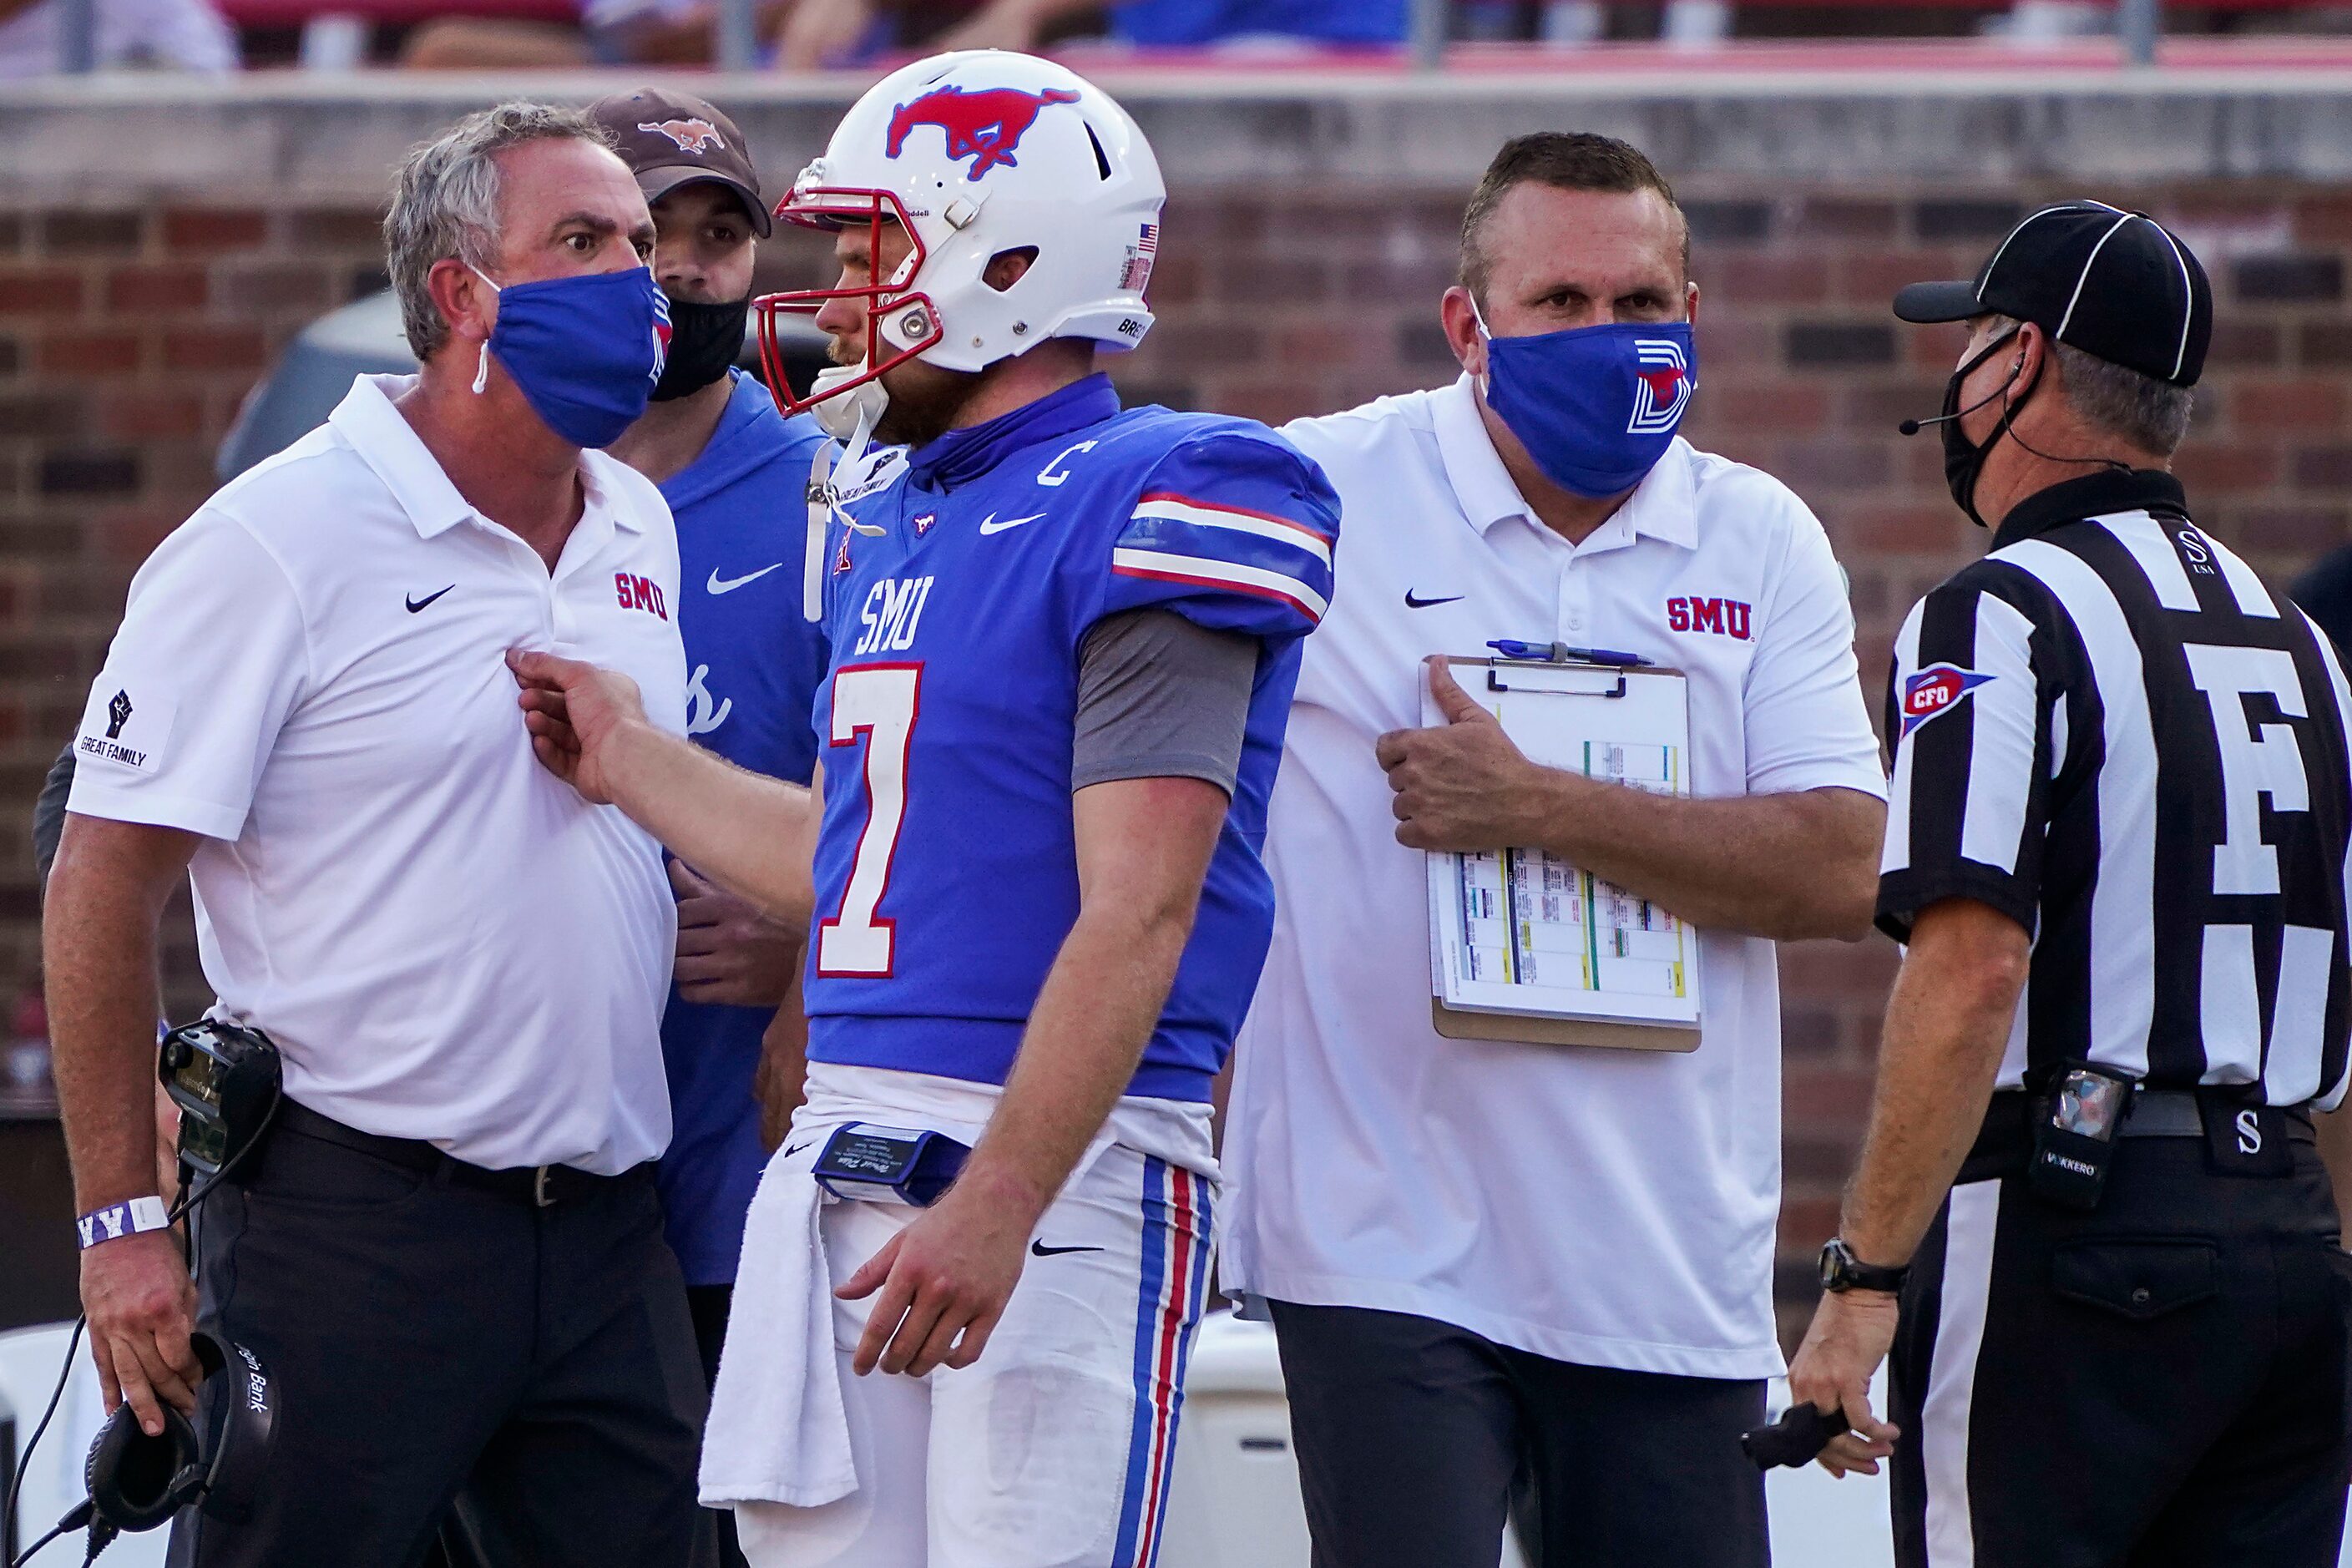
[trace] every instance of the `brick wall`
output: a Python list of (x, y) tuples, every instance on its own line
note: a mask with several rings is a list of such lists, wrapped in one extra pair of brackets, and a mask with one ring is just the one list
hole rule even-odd
[[(376, 214), (339, 210), (266, 210), (260, 206), (123, 205), (89, 208), (0, 206), (0, 1005), (38, 976), (37, 895), (26, 823), (45, 771), (77, 721), (135, 567), (213, 488), (213, 454), (247, 394), (287, 340), (323, 310), (382, 284)], [(176, 1008), (202, 1003), (191, 931), (179, 915), (168, 963)]]
[[(80, 706), (135, 564), (211, 488), (211, 456), (247, 387), (301, 322), (382, 279), (372, 210), (256, 202), (233, 206), (119, 205), (92, 210), (0, 205), (0, 795), (19, 819)], [(1851, 574), (1865, 683), (1881, 688), (1893, 629), (1918, 594), (1981, 546), (1944, 495), (1936, 441), (1895, 437), (1895, 419), (1935, 408), (1958, 333), (1895, 328), (1885, 310), (1893, 288), (1916, 278), (1962, 276), (2027, 205), (2074, 188), (1906, 191), (1750, 180), (1686, 184), (1702, 303), (1702, 384), (1688, 430), (1696, 440), (1780, 475), (1820, 512)], [(1278, 420), (1448, 378), (1454, 370), (1434, 322), (1434, 300), (1451, 275), (1458, 196), (1450, 189), (1336, 197), (1328, 184), (1312, 191), (1223, 189), (1173, 201), (1154, 292), (1160, 325), (1118, 373), (1131, 395)], [(2147, 207), (2187, 231), (2216, 276), (2221, 320), (2182, 472), (2203, 521), (2278, 576), (2347, 539), (2352, 459), (2347, 405), (2352, 330), (2341, 309), (2352, 198), (2319, 184), (2105, 184), (2100, 195)], [(1792, 1262), (1828, 1234), (1865, 1100), (1892, 948), (1876, 938), (1862, 945), (1809, 944), (1785, 952), (1789, 1196), (1781, 1229)], [(0, 996), (37, 972), (36, 893), (23, 834), (0, 832)], [(768, 280), (805, 274), (814, 258), (775, 254)], [(174, 963), (181, 997), (194, 994), (184, 942)]]
[[(1791, 485), (1821, 516), (1851, 577), (1863, 677), (1875, 713), (1896, 628), (1916, 597), (1982, 547), (1982, 537), (1948, 501), (1936, 438), (1897, 437), (1897, 419), (1935, 410), (1961, 340), (1959, 329), (1904, 329), (1886, 311), (1895, 288), (1925, 278), (1968, 277), (2010, 225), (2040, 202), (2082, 194), (2073, 186), (1912, 194), (1748, 182), (1723, 190), (1685, 183), (1700, 305), (1700, 382), (1685, 432), (1700, 445), (1766, 468)], [(1433, 192), (1375, 208), (1269, 195), (1171, 205), (1167, 257), (1153, 282), (1161, 323), (1121, 374), (1140, 391), (1274, 420), (1449, 378), (1454, 368), (1434, 321), (1434, 299), (1450, 278), (1457, 200)], [(2293, 577), (2321, 552), (2352, 541), (2352, 331), (2342, 308), (2352, 200), (2336, 188), (2234, 184), (2097, 189), (2102, 198), (2147, 209), (2181, 228), (2213, 274), (2220, 318), (2190, 440), (2178, 465), (2200, 519), (2277, 582)], [(1804, 1296), (1811, 1254), (1830, 1233), (1864, 1116), (1894, 947), (1875, 935), (1863, 944), (1808, 943), (1783, 949), (1786, 1197), (1781, 1218), (1784, 1298)]]

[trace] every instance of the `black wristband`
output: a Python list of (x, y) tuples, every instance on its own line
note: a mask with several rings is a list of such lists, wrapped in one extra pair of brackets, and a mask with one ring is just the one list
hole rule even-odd
[(1826, 1292), (1840, 1293), (1857, 1289), (1898, 1294), (1911, 1271), (1908, 1265), (1889, 1267), (1867, 1265), (1858, 1259), (1843, 1238), (1832, 1237), (1822, 1248), (1820, 1259), (1820, 1284)]

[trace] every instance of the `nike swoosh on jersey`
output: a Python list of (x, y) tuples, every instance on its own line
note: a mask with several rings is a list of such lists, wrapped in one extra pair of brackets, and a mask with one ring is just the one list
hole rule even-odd
[(425, 596), (420, 600), (412, 595), (404, 596), (404, 602), (407, 611), (412, 614), (419, 613), (454, 588), (454, 584)]
[(1419, 609), (1458, 601), (1465, 595), (1424, 598), (1417, 597), (1412, 590), (1407, 589), (1403, 599), (1408, 608)]
[(1074, 1253), (1100, 1251), (1106, 1249), (1099, 1246), (1071, 1246), (1049, 1247), (1040, 1240), (1034, 1239), (1030, 1249), (1033, 1255), (1041, 1258)]
[(980, 526), (979, 532), (983, 535), (998, 533), (1040, 519), (1046, 514), (1031, 514), (1027, 516), (998, 521), (992, 512)]
[(783, 563), (780, 562), (737, 578), (722, 580), (716, 568), (712, 569), (706, 585), (708, 592), (713, 595), (723, 595), (760, 578), (780, 568)]

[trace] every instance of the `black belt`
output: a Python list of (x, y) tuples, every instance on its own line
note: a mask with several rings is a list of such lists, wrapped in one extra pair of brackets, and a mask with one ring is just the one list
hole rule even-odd
[(364, 1132), (283, 1098), (274, 1117), (277, 1129), (333, 1144), (432, 1175), (443, 1176), (452, 1184), (488, 1192), (542, 1208), (579, 1201), (620, 1183), (643, 1178), (645, 1165), (612, 1177), (562, 1164), (492, 1170), (458, 1160), (428, 1142)]
[[(2023, 1173), (2031, 1159), (2035, 1124), (2049, 1114), (2051, 1096), (2023, 1089), (2009, 1089), (1993, 1094), (1987, 1116), (1957, 1179), (1963, 1183)], [(2204, 1138), (2206, 1100), (2232, 1110), (2246, 1104), (2231, 1088), (2214, 1091), (2140, 1088), (2134, 1091), (2128, 1111), (2116, 1133), (2116, 1138)], [(2307, 1105), (2283, 1109), (2290, 1142), (2314, 1143), (2316, 1138)]]

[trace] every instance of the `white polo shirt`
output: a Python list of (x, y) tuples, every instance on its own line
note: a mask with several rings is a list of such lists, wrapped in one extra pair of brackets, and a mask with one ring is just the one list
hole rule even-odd
[(678, 552), (667, 506), (649, 480), (596, 451), (582, 455), (585, 505), (552, 573), (529, 544), (468, 506), (393, 403), (413, 378), (362, 377), (323, 426), (226, 487), (161, 545), (142, 568), (79, 731), (71, 811), (203, 834), (191, 866), (202, 964), (225, 1016), (265, 1027), (284, 1049), (287, 1092), (306, 1107), (369, 1132), (430, 1141), (455, 1156), (492, 1169), (562, 1163), (610, 1174), (657, 1155), (668, 1142), (670, 1119), (658, 1037), (675, 940), (675, 907), (657, 843), (612, 807), (589, 805), (535, 761), (504, 654), (510, 646), (551, 649), (620, 669), (636, 679), (655, 723), (683, 733), (686, 679), (677, 624)]
[(1884, 776), (1858, 681), (1844, 581), (1818, 521), (1771, 477), (1676, 442), (1618, 512), (1579, 546), (1536, 521), (1495, 451), (1466, 381), (1284, 428), (1339, 489), (1347, 526), (1334, 602), (1306, 649), (1266, 843), (1278, 913), (1266, 968), (1243, 1035), (1223, 1157), (1234, 1183), (1223, 1261), (1227, 1289), (1304, 1303), (1375, 1308), (1432, 1317), (1555, 1360), (1641, 1371), (1747, 1380), (1780, 1372), (1770, 1293), (1780, 1181), (1780, 1023), (1774, 942), (1703, 931), (1701, 1045), (1686, 1054), (1448, 1040), (1431, 1027), (1425, 857), (1395, 843), (1391, 791), (1373, 749), (1381, 732), (1420, 725), (1423, 656), (1483, 653), (1493, 637), (1622, 648), (1688, 671), (1695, 793), (1716, 797), (1841, 786), (1884, 798)]

